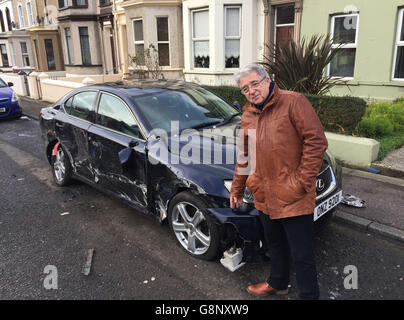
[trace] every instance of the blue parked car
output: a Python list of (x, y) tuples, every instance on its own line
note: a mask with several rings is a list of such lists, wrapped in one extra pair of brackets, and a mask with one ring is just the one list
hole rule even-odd
[(11, 118), (17, 118), (21, 116), (22, 110), (19, 104), (17, 94), (10, 88), (14, 84), (10, 82), (6, 84), (0, 77), (0, 119)]

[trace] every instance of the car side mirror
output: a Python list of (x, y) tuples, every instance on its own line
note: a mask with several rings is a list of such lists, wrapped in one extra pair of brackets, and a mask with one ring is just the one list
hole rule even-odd
[(8, 84), (8, 87), (11, 87), (15, 85), (11, 82), (8, 82), (7, 86)]
[(242, 110), (240, 104), (239, 105), (238, 101), (234, 101), (232, 105), (235, 109), (237, 109), (241, 114)]

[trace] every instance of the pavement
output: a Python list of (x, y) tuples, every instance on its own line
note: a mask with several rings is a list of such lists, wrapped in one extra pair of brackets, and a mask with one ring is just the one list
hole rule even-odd
[[(404, 243), (404, 146), (389, 153), (383, 160), (372, 163), (372, 167), (381, 171), (378, 174), (352, 168), (343, 167), (343, 195), (349, 194), (354, 196), (365, 202), (366, 206), (361, 208), (340, 204), (334, 218), (334, 220), (344, 223), (356, 228)], [(25, 97), (20, 97), (20, 103), (23, 109), (23, 115), (38, 120), (41, 108), (49, 106), (52, 104), (39, 100), (35, 100)]]

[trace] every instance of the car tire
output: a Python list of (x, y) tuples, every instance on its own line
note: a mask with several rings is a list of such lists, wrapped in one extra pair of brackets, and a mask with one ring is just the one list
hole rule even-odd
[(55, 182), (58, 186), (66, 186), (72, 183), (72, 168), (70, 162), (66, 153), (62, 146), (59, 144), (56, 155), (52, 155), (51, 161), (51, 165), (53, 177)]
[(179, 246), (189, 254), (194, 257), (204, 260), (213, 260), (217, 259), (220, 252), (220, 242), (219, 229), (211, 217), (205, 213), (206, 205), (202, 199), (189, 192), (182, 192), (174, 197), (170, 202), (168, 210), (168, 218), (171, 230)]

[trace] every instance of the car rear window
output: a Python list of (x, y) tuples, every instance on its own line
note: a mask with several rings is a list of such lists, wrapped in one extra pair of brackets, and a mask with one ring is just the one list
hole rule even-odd
[(81, 92), (75, 95), (69, 99), (65, 102), (64, 107), (67, 113), (73, 116), (86, 120), (90, 121), (90, 115), (94, 108), (94, 103), (98, 93), (95, 91), (87, 91), (85, 92)]

